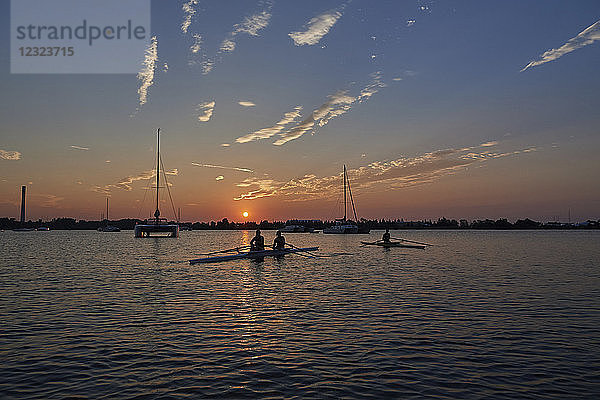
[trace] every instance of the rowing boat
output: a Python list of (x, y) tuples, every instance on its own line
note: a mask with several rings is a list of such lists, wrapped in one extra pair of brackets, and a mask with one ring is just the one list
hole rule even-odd
[(423, 249), (426, 247), (423, 245), (410, 244), (406, 244), (399, 242), (389, 242), (379, 241), (371, 242), (361, 241), (362, 244), (367, 245), (372, 245), (379, 246), (387, 248), (393, 247), (408, 248), (412, 248)]
[(241, 252), (234, 254), (202, 258), (190, 260), (189, 263), (193, 264), (219, 262), (240, 259), (257, 259), (262, 258), (266, 256), (282, 256), (286, 254), (302, 252), (313, 251), (318, 250), (318, 247), (309, 247), (305, 248), (289, 248), (278, 250), (273, 250), (251, 251)]

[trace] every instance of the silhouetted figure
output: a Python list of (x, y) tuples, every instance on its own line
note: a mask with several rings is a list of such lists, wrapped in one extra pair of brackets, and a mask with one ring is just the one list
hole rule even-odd
[(386, 229), (385, 233), (384, 233), (382, 238), (383, 242), (389, 243), (390, 241), (390, 237), (389, 228), (386, 228)]
[(282, 236), (281, 231), (277, 231), (276, 236), (273, 243), (273, 249), (278, 250), (283, 250), (285, 246), (285, 238)]
[(264, 250), (264, 238), (261, 234), (260, 230), (256, 230), (256, 234), (254, 238), (251, 240), (250, 245), (250, 251), (260, 251)]

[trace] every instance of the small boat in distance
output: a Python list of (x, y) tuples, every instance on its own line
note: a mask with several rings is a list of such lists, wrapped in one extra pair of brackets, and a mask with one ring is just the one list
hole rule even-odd
[[(134, 237), (138, 238), (147, 237), (168, 237), (177, 238), (179, 235), (179, 225), (168, 223), (167, 218), (160, 218), (159, 201), (159, 193), (160, 171), (161, 160), (160, 153), (160, 128), (157, 131), (157, 154), (156, 177), (156, 209), (154, 213), (154, 218), (148, 220), (143, 224), (136, 224), (134, 230)], [(165, 175), (165, 185), (168, 190), (168, 182), (166, 182), (166, 173)]]
[(109, 225), (109, 200), (107, 196), (106, 203), (106, 222), (105, 226), (101, 227), (100, 226), (97, 230), (101, 232), (120, 232), (120, 228), (117, 227), (112, 225)]
[[(343, 180), (344, 202), (344, 215), (342, 219), (337, 219), (334, 225), (322, 230), (324, 234), (353, 234), (362, 233), (367, 234), (371, 231), (367, 228), (359, 228), (357, 224), (358, 219), (351, 191), (350, 184), (347, 173), (345, 164), (343, 167)], [(347, 187), (350, 198), (355, 221), (347, 220), (347, 203), (346, 188)]]
[(306, 227), (302, 225), (287, 225), (282, 228), (279, 230), (283, 233), (312, 233), (314, 232), (314, 228), (310, 227)]
[(401, 242), (395, 241), (386, 242), (382, 240), (380, 240), (373, 242), (361, 241), (361, 244), (366, 245), (371, 245), (378, 246), (386, 248), (397, 247), (402, 248), (406, 248), (425, 249), (426, 245), (410, 244), (405, 244)]

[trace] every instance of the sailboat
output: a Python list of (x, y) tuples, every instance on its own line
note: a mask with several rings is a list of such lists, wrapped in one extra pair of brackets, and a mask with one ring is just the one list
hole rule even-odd
[[(175, 238), (179, 236), (179, 224), (172, 224), (168, 223), (166, 218), (160, 218), (159, 201), (160, 166), (161, 165), (160, 148), (160, 128), (157, 131), (157, 154), (156, 177), (156, 209), (154, 213), (154, 218), (147, 220), (142, 224), (136, 224), (134, 230), (134, 235), (136, 238), (149, 237), (171, 237)], [(165, 177), (165, 182), (168, 190), (168, 184), (166, 181), (166, 174)]]
[(98, 231), (103, 232), (120, 232), (120, 228), (117, 227), (112, 225), (109, 225), (109, 200), (107, 197), (106, 202), (106, 225), (98, 228)]
[[(370, 230), (367, 228), (359, 228), (357, 224), (358, 219), (355, 208), (351, 191), (350, 185), (345, 164), (343, 167), (343, 180), (344, 202), (344, 214), (343, 218), (337, 219), (335, 225), (327, 228), (323, 229), (323, 233), (328, 234), (352, 234), (363, 233), (368, 234)], [(347, 201), (346, 188), (347, 186), (355, 221), (347, 220)]]

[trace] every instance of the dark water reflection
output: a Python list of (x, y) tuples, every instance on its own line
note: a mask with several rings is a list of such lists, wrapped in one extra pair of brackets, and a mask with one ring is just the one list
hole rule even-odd
[[(192, 266), (184, 262), (200, 252), (247, 243), (250, 238), (242, 232), (182, 232), (180, 239), (134, 239), (132, 233), (64, 232), (4, 232), (0, 234), (0, 356), (0, 398), (62, 398), (72, 396), (96, 398), (266, 398), (270, 397), (367, 398), (596, 398), (600, 392), (600, 236), (598, 232), (489, 232), (407, 231), (395, 235), (440, 245), (424, 250), (361, 248), (358, 243), (367, 237), (312, 234), (288, 234), (288, 241), (296, 245), (321, 245), (321, 253), (348, 252), (355, 254), (323, 259), (289, 256), (257, 262), (247, 260)], [(272, 240), (273, 232), (266, 232), (267, 241)]]

